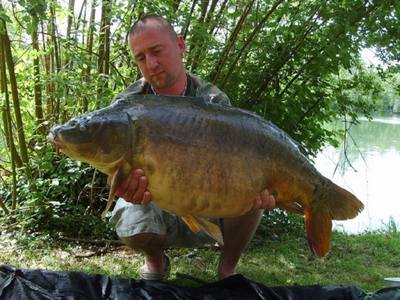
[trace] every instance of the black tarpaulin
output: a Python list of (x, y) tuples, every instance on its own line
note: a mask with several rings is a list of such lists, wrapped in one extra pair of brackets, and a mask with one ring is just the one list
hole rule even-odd
[(242, 299), (303, 300), (345, 299), (384, 300), (400, 300), (400, 286), (382, 289), (374, 293), (367, 293), (355, 286), (292, 286), (270, 287), (251, 281), (240, 275), (232, 276), (226, 279), (201, 286), (196, 288), (190, 287), (183, 287), (164, 282), (154, 282), (141, 280), (114, 278), (108, 276), (89, 274), (78, 272), (59, 272), (43, 270), (23, 270), (4, 264), (0, 269), (0, 300), (27, 299), (31, 300), (42, 299), (148, 299)]

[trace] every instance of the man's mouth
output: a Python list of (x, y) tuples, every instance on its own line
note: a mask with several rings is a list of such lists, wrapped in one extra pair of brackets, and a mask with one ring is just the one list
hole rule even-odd
[(156, 73), (150, 74), (150, 77), (155, 78), (156, 78), (163, 75), (164, 73), (164, 71), (161, 71)]

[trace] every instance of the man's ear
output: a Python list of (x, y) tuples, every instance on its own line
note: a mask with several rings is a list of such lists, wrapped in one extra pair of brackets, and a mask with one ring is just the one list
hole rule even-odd
[(185, 41), (183, 37), (184, 36), (179, 35), (178, 37), (177, 35), (177, 43), (180, 50), (181, 56), (183, 57), (185, 53), (186, 49), (186, 46)]

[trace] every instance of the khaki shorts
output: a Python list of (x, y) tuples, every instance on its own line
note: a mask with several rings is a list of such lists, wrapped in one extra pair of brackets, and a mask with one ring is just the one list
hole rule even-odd
[[(152, 202), (146, 205), (137, 205), (126, 202), (123, 198), (119, 198), (113, 210), (110, 222), (114, 224), (117, 234), (120, 238), (133, 236), (140, 233), (152, 233), (166, 236), (166, 247), (185, 247), (189, 248), (203, 246), (207, 244), (214, 244), (215, 242), (209, 235), (203, 232), (193, 233), (180, 217), (162, 210)], [(221, 228), (221, 219), (211, 219), (210, 221), (216, 224)]]

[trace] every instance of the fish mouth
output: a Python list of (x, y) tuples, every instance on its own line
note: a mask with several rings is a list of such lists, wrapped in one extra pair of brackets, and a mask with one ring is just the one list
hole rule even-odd
[(59, 155), (63, 148), (65, 148), (65, 146), (64, 144), (57, 135), (52, 132), (50, 132), (47, 137), (48, 142), (50, 142), (55, 147), (57, 155)]

